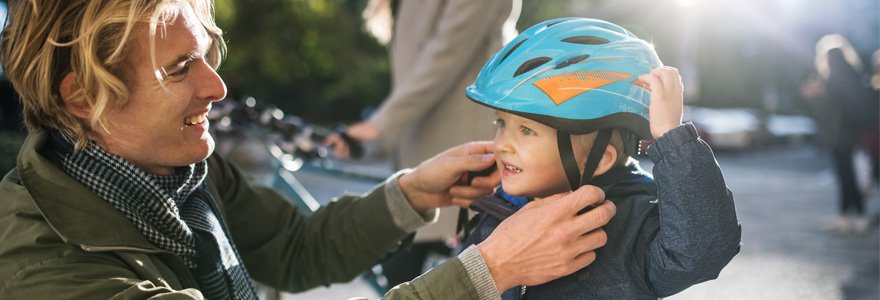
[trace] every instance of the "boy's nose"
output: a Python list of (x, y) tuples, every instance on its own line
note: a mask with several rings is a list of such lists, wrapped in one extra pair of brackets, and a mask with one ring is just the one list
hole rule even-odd
[(515, 148), (509, 143), (507, 138), (505, 138), (503, 132), (498, 132), (495, 137), (494, 144), (497, 153), (515, 154)]

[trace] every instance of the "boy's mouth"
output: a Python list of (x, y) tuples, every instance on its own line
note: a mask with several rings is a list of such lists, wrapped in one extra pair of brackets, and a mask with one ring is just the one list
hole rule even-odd
[(512, 165), (505, 162), (502, 162), (503, 165), (505, 170), (512, 172), (516, 174), (521, 173), (522, 171), (522, 169)]

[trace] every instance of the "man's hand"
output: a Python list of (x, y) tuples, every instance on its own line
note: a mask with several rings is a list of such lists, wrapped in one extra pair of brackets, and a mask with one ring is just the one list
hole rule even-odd
[(457, 185), (465, 172), (485, 170), (495, 163), (492, 142), (473, 142), (452, 148), (422, 163), (412, 172), (400, 177), (399, 184), (406, 197), (410, 202), (415, 210), (420, 212), (432, 208), (449, 206), (453, 204), (464, 207), (468, 206), (470, 202), (479, 197), (491, 194), (500, 182), (500, 173), (496, 170), (489, 175), (474, 178), (470, 185)]
[[(486, 240), (482, 242), (478, 246), (500, 293), (518, 285), (538, 285), (570, 274), (587, 266), (596, 259), (594, 250), (605, 245), (607, 236), (601, 227), (608, 223), (616, 213), (616, 208), (611, 201), (604, 201), (604, 194), (602, 190), (593, 186), (584, 186), (566, 195), (558, 195), (531, 202), (501, 223)], [(602, 203), (586, 213), (577, 216), (577, 212), (585, 207), (597, 203)]]
[[(378, 127), (371, 123), (365, 121), (365, 122), (356, 123), (346, 129), (345, 133), (352, 138), (358, 141), (363, 142), (371, 141), (379, 138), (380, 134)], [(343, 139), (339, 134), (332, 134), (325, 139), (324, 144), (325, 146), (334, 148), (334, 158), (339, 159), (347, 159), (351, 158), (351, 147)]]
[(650, 99), (650, 127), (651, 133), (654, 138), (658, 138), (665, 133), (680, 126), (682, 122), (683, 96), (683, 89), (682, 80), (677, 69), (669, 66), (664, 66), (653, 70), (651, 73), (640, 76), (639, 80), (643, 81), (648, 84), (651, 92)]

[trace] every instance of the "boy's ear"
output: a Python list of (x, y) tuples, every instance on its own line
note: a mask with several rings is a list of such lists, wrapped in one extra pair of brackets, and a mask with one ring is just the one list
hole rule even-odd
[(59, 94), (64, 104), (65, 109), (72, 114), (80, 118), (89, 119), (91, 114), (91, 108), (79, 97), (74, 97), (73, 92), (76, 81), (76, 78), (73, 72), (69, 72), (64, 76), (59, 85)]
[(613, 167), (617, 161), (618, 156), (618, 152), (616, 148), (610, 144), (606, 148), (593, 176), (596, 177), (605, 173)]

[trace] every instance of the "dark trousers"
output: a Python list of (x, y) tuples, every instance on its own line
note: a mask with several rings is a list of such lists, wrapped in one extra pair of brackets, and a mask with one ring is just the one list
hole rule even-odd
[(831, 149), (832, 159), (835, 171), (836, 178), (838, 182), (840, 190), (840, 211), (842, 215), (853, 210), (859, 215), (864, 215), (864, 210), (863, 195), (859, 189), (856, 178), (853, 158), (854, 150), (854, 144), (846, 143), (841, 143), (840, 145), (836, 145)]

